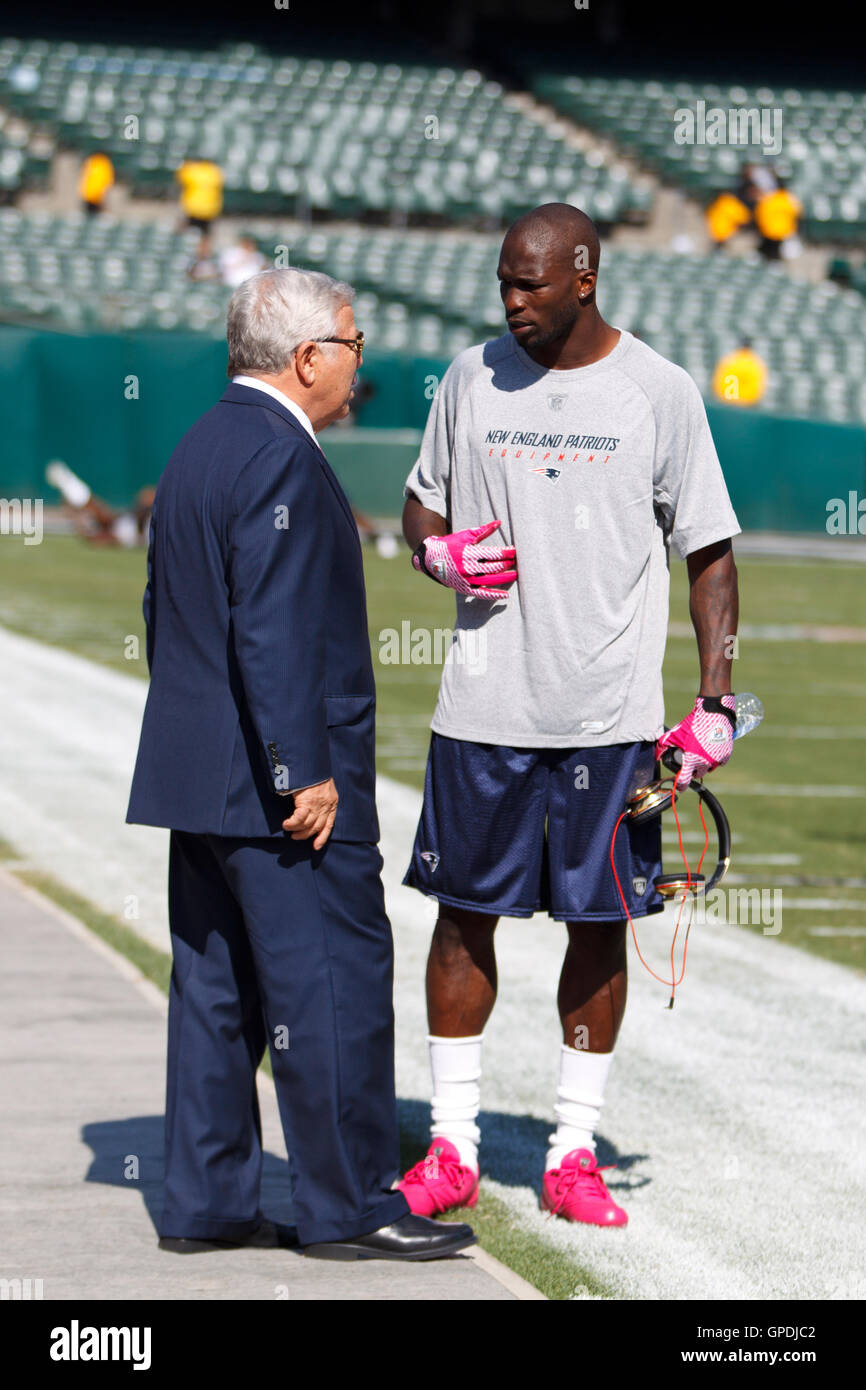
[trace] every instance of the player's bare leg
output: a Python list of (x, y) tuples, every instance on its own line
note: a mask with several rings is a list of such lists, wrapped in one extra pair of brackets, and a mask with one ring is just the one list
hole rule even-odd
[(595, 1136), (614, 1047), (625, 1010), (627, 991), (626, 927), (625, 921), (593, 922), (567, 923), (569, 939), (559, 984), (558, 1003), (563, 1032), (556, 1111), (558, 1129), (550, 1136), (541, 1206), (570, 1220), (602, 1225), (626, 1225), (627, 1214), (613, 1201), (595, 1163)]
[(478, 1145), (481, 1137), (476, 1122), (480, 1107), (480, 1088), (482, 1035), (496, 999), (497, 976), (493, 936), (498, 917), (442, 905), (430, 947), (426, 974), (430, 1055), (433, 1087), (431, 1132), (433, 1137), (427, 1155), (411, 1168), (400, 1185), (413, 1211), (428, 1216), (462, 1206), (475, 1206), (478, 1193)]
[(443, 1038), (471, 1037), (481, 1034), (491, 1014), (497, 993), (497, 973), (494, 945), (494, 932), (499, 917), (441, 905), (427, 961), (426, 979), (428, 1024), (431, 1035)]
[(559, 983), (558, 1005), (563, 1031), (563, 1042), (568, 1047), (596, 1053), (608, 1053), (613, 1050), (625, 1010), (627, 989), (626, 921), (567, 923), (568, 943)]

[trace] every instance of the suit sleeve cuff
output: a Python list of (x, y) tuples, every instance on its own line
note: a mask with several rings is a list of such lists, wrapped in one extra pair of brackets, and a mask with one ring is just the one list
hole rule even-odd
[(325, 782), (332, 776), (328, 752), (323, 750), (321, 759), (314, 762), (310, 760), (300, 766), (282, 757), (276, 742), (268, 742), (266, 748), (273, 788), (276, 794), (286, 796), (296, 791)]

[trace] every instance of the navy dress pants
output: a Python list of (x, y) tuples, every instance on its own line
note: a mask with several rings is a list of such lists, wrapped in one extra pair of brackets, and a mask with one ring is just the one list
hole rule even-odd
[(393, 1048), (393, 946), (380, 877), (382, 859), (375, 844), (329, 840), (320, 852), (308, 840), (231, 838), (171, 831), (169, 867), (169, 909), (173, 954), (168, 1035), (164, 1208), (160, 1225), (161, 1236), (233, 1240), (251, 1233), (260, 1222), (261, 1131), (255, 1073), (268, 1045), (290, 1165), (295, 1218), (301, 1245), (365, 1234), (398, 1220), (410, 1210), (402, 1194), (390, 1189), (399, 1167)]

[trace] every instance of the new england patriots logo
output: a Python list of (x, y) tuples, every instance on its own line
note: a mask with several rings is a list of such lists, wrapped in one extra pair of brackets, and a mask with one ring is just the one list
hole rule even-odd
[(541, 475), (554, 483), (556, 483), (561, 475), (561, 470), (548, 467), (542, 467), (529, 470), (533, 473)]
[(419, 857), (430, 866), (431, 873), (435, 871), (440, 861), (439, 854), (431, 851), (422, 851)]

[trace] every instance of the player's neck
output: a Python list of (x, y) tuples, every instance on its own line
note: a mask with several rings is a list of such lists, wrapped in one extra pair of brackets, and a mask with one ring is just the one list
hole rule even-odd
[(571, 370), (589, 365), (606, 357), (617, 345), (621, 336), (620, 331), (607, 324), (594, 307), (582, 311), (567, 338), (527, 352), (540, 366), (557, 370)]

